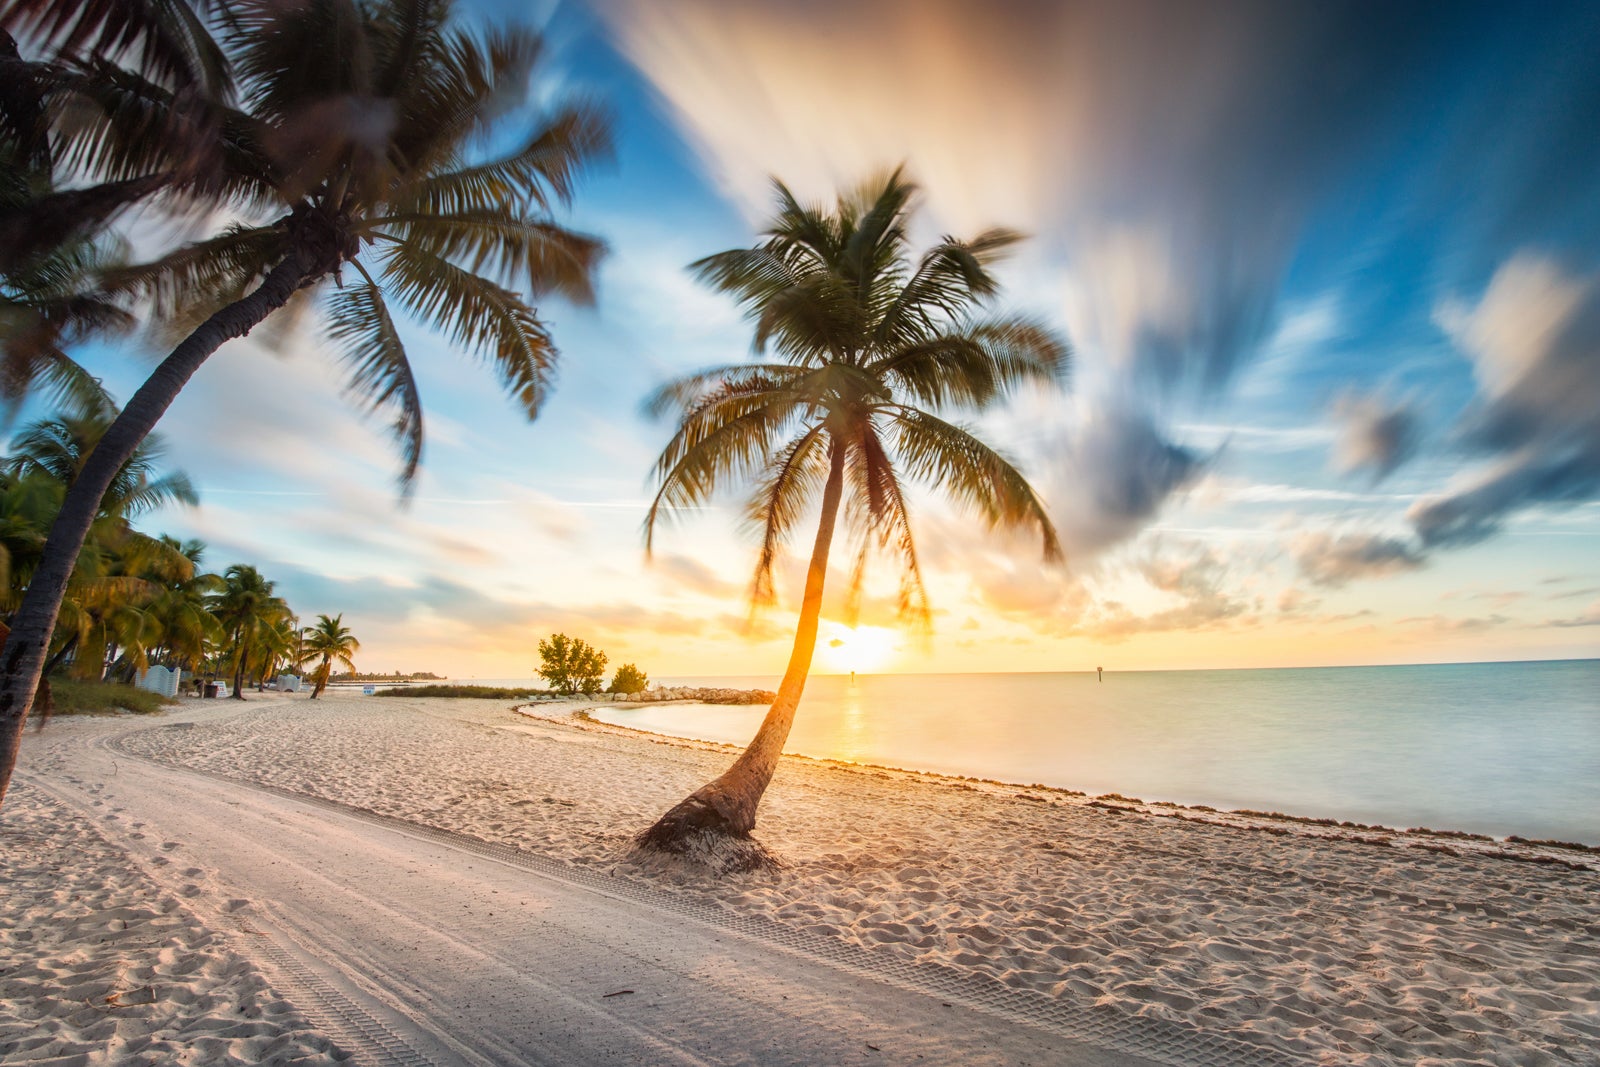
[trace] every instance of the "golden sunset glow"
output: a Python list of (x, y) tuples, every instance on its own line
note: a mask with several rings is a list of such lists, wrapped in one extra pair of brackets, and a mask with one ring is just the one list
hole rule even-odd
[(825, 671), (833, 673), (878, 673), (892, 667), (899, 654), (902, 638), (899, 632), (885, 627), (862, 625), (853, 628), (834, 623), (825, 623), (819, 642), (820, 659)]

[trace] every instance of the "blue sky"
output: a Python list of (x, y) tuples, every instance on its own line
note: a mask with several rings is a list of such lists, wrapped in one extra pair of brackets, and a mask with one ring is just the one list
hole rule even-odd
[[(1070, 336), (1077, 356), (1071, 392), (1026, 395), (979, 425), (1022, 463), (1045, 497), (1070, 553), (1066, 566), (1043, 566), (1033, 545), (997, 538), (929, 494), (916, 514), (936, 622), (931, 638), (900, 632), (889, 608), (895, 575), (879, 568), (861, 617), (883, 650), (853, 661), (841, 606), (829, 603), (821, 669), (1075, 670), (1567, 657), (1600, 652), (1600, 145), (1600, 9), (1591, 4), (1213, 5), (910, 2), (821, 3), (607, 0), (542, 9), (479, 3), (476, 18), (532, 17), (545, 24), (553, 55), (541, 92), (592, 94), (616, 115), (618, 156), (583, 185), (569, 222), (610, 242), (597, 308), (541, 307), (563, 353), (558, 390), (535, 425), (517, 418), (485, 372), (421, 329), (409, 334), (427, 409), (425, 471), (408, 505), (393, 492), (398, 463), (381, 427), (349, 405), (313, 322), (230, 345), (202, 371), (162, 424), (174, 462), (196, 478), (204, 503), (146, 525), (210, 543), (209, 565), (257, 562), (304, 616), (342, 611), (364, 644), (360, 666), (494, 677), (530, 675), (538, 637), (563, 629), (657, 675), (776, 673), (785, 659), (800, 564), (788, 564), (779, 607), (751, 619), (744, 597), (756, 553), (737, 526), (737, 494), (668, 530), (648, 563), (638, 538), (651, 465), (669, 430), (639, 414), (642, 397), (673, 374), (746, 357), (750, 332), (729, 303), (697, 288), (682, 267), (699, 256), (754, 241), (775, 174), (812, 200), (903, 161), (924, 190), (919, 239), (1007, 224), (1034, 236), (1006, 270), (1006, 304), (1044, 317)], [(148, 365), (121, 349), (86, 354), (123, 397)]]

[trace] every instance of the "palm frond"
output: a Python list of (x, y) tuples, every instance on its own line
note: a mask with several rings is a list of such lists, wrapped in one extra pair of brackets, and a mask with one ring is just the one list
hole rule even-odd
[(870, 370), (892, 382), (898, 390), (922, 403), (935, 407), (961, 405), (981, 410), (1026, 383), (1053, 385), (1062, 383), (1070, 364), (1070, 349), (1055, 331), (1031, 319), (1014, 317), (994, 320), (928, 338), (884, 354), (869, 363)]
[(508, 208), (551, 210), (552, 200), (569, 203), (578, 176), (585, 167), (611, 155), (612, 145), (607, 114), (595, 104), (573, 104), (564, 108), (534, 132), (519, 150), (486, 162), (461, 166), (407, 185), (396, 201), (397, 210), (450, 215)]
[(341, 359), (352, 369), (348, 392), (374, 410), (393, 409), (395, 413), (392, 429), (401, 446), (403, 465), (400, 481), (403, 487), (412, 484), (420, 463), (423, 441), (423, 414), (419, 388), (400, 335), (378, 287), (370, 282), (346, 287), (335, 294), (328, 303), (329, 335), (339, 349)]
[(172, 320), (183, 316), (208, 315), (217, 307), (241, 293), (254, 281), (272, 269), (289, 251), (287, 234), (278, 226), (252, 227), (235, 224), (216, 237), (183, 247), (158, 259), (137, 265), (108, 270), (102, 280), (108, 292), (126, 294), (149, 301), (157, 318)]
[(452, 342), (486, 356), (507, 392), (531, 419), (536, 416), (554, 374), (556, 351), (549, 334), (534, 312), (517, 295), (441, 257), (410, 244), (396, 244), (387, 249), (382, 259), (383, 283), (422, 321), (437, 325)]
[(547, 221), (526, 218), (497, 209), (447, 214), (423, 212), (390, 215), (373, 220), (366, 229), (458, 263), (473, 273), (483, 273), (535, 294), (556, 292), (579, 304), (593, 303), (592, 277), (606, 246), (599, 239), (567, 230)]
[(760, 548), (751, 591), (752, 604), (763, 605), (774, 602), (773, 569), (787, 537), (826, 482), (829, 471), (829, 452), (838, 444), (830, 444), (823, 426), (815, 425), (808, 428), (773, 456), (765, 475), (754, 491), (745, 509), (745, 522), (761, 531)]
[(924, 254), (879, 321), (876, 340), (881, 347), (890, 348), (923, 341), (940, 321), (959, 320), (973, 308), (994, 295), (999, 285), (987, 268), (1024, 237), (1013, 230), (992, 229), (967, 242), (948, 237)]
[(0, 25), (12, 32), (26, 34), (62, 53), (132, 57), (138, 66), (178, 86), (196, 85), (218, 100), (230, 93), (232, 86), (227, 60), (205, 24), (203, 14), (214, 5), (207, 0), (75, 0), (69, 4), (57, 0), (6, 0), (0, 8)]
[(809, 369), (779, 364), (758, 363), (728, 365), (699, 371), (667, 383), (649, 395), (642, 405), (644, 412), (655, 419), (671, 413), (687, 414), (700, 408), (709, 398), (733, 392), (743, 393), (787, 388), (794, 389), (799, 380), (812, 373)]
[(729, 395), (703, 407), (683, 422), (658, 459), (655, 470), (660, 486), (645, 517), (644, 528), (647, 552), (652, 548), (654, 531), (665, 510), (703, 505), (723, 482), (741, 480), (762, 469), (777, 442), (782, 440), (801, 412), (790, 396), (755, 393)]
[(1046, 560), (1060, 559), (1061, 551), (1057, 535), (1044, 507), (1023, 475), (1008, 459), (963, 428), (916, 409), (898, 406), (891, 413), (895, 449), (907, 471), (915, 478), (940, 487), (941, 491), (976, 511), (993, 526), (1034, 526), (1040, 531)]

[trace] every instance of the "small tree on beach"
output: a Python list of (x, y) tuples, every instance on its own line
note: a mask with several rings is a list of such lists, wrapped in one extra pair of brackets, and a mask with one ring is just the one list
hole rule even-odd
[(602, 688), (607, 655), (580, 639), (574, 639), (558, 632), (546, 640), (541, 640), (538, 647), (541, 660), (537, 673), (562, 695), (593, 694)]
[(855, 590), (870, 551), (887, 551), (902, 564), (901, 610), (928, 618), (901, 477), (910, 475), (968, 506), (992, 526), (1029, 526), (1040, 534), (1046, 559), (1059, 555), (1057, 537), (1040, 501), (1018, 469), (968, 430), (933, 413), (948, 408), (984, 409), (1023, 382), (1057, 383), (1068, 367), (1068, 345), (1049, 328), (1020, 317), (979, 317), (976, 313), (999, 288), (988, 267), (1021, 237), (1007, 230), (989, 230), (966, 242), (947, 237), (913, 263), (904, 229), (915, 188), (897, 171), (840, 200), (832, 212), (802, 206), (780, 182), (776, 187), (780, 206), (762, 244), (705, 258), (691, 267), (703, 282), (738, 298), (756, 323), (755, 349), (775, 359), (705, 371), (666, 385), (650, 401), (655, 414), (675, 413), (679, 426), (656, 463), (660, 487), (644, 522), (647, 552), (659, 522), (678, 508), (702, 505), (728, 483), (756, 479), (745, 518), (762, 533), (752, 596), (758, 603), (772, 600), (774, 562), (796, 524), (816, 505), (820, 511), (791, 657), (775, 700), (749, 747), (727, 771), (671, 809), (637, 839), (642, 848), (679, 854), (705, 854), (727, 871), (772, 862), (748, 836), (791, 727), (814, 653), (834, 531), (841, 517), (854, 537)]
[(332, 663), (336, 661), (354, 673), (353, 655), (360, 650), (360, 643), (348, 628), (342, 626), (342, 614), (331, 617), (321, 613), (314, 625), (303, 630), (300, 651), (305, 661), (320, 660), (314, 672), (314, 687), (310, 699), (316, 699), (325, 689), (330, 678)]
[(617, 671), (609, 688), (609, 692), (623, 694), (633, 694), (645, 691), (649, 687), (648, 677), (633, 664), (623, 664)]
[(609, 148), (608, 124), (595, 108), (573, 103), (542, 111), (527, 87), (543, 53), (539, 36), (516, 28), (474, 31), (461, 25), (450, 0), (248, 0), (76, 5), (24, 0), (17, 12), (86, 12), (83, 32), (66, 13), (55, 27), (69, 47), (82, 47), (90, 31), (146, 11), (180, 16), (183, 39), (201, 44), (185, 53), (225, 67), (205, 91), (172, 88), (143, 48), (112, 48), (63, 59), (64, 66), (106, 71), (103, 78), (60, 83), (74, 95), (73, 124), (55, 132), (88, 180), (173, 182), (228, 227), (146, 264), (111, 273), (105, 284), (133, 304), (150, 306), (180, 342), (127, 402), (69, 489), (0, 654), (0, 800), (7, 785), (73, 564), (108, 485), (199, 368), (227, 341), (245, 336), (291, 301), (304, 309), (320, 294), (327, 336), (350, 371), (352, 395), (388, 415), (402, 452), (402, 484), (410, 485), (422, 456), (422, 405), (400, 324), (406, 316), (442, 332), (456, 348), (480, 354), (530, 420), (546, 395), (558, 353), (529, 297), (550, 292), (589, 302), (602, 242), (558, 225), (553, 211), (569, 198), (584, 164)]

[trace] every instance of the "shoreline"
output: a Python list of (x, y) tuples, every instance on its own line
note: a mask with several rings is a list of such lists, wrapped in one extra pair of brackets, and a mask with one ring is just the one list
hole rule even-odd
[[(1150, 801), (1114, 792), (1095, 794), (1067, 787), (1027, 783), (784, 751), (782, 758), (841, 768), (900, 774), (958, 786), (981, 785), (1001, 790), (1022, 790), (1075, 799), (1089, 806), (1149, 816), (1177, 818), (1205, 824), (1269, 833), (1284, 823), (1303, 828), (1308, 835), (1384, 846), (1396, 839), (1424, 839), (1409, 846), (1460, 855), (1454, 848), (1518, 862), (1564, 866), (1600, 873), (1600, 845), (1548, 839), (1535, 839), (1513, 834), (1502, 836), (1421, 826), (1403, 827), (1244, 808), (1230, 809), (1171, 801)], [(516, 704), (511, 710), (530, 719), (571, 720), (583, 727), (623, 731), (660, 744), (707, 748), (738, 753), (743, 745), (682, 736), (598, 719), (588, 714), (592, 710), (614, 710), (616, 705), (579, 701), (587, 705), (553, 716), (529, 710), (541, 704)], [(659, 706), (686, 701), (660, 701), (635, 707)], [(1020, 799), (1039, 799), (1016, 793)]]

